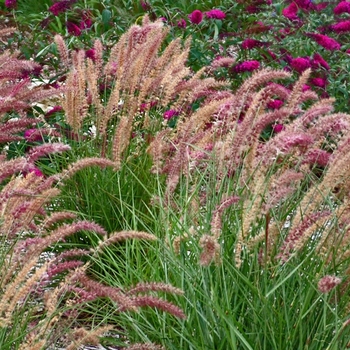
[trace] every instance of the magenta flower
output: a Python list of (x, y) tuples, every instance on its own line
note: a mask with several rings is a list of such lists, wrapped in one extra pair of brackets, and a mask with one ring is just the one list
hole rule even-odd
[(10, 9), (12, 9), (16, 7), (17, 5), (17, 0), (5, 0), (5, 7), (6, 7)]
[(322, 293), (328, 293), (338, 285), (341, 283), (341, 279), (335, 276), (327, 275), (325, 276), (319, 280), (318, 285), (318, 290)]
[(332, 154), (324, 150), (318, 149), (313, 149), (308, 152), (303, 163), (304, 164), (317, 165), (322, 167), (326, 167), (328, 165), (331, 155)]
[(79, 25), (80, 28), (83, 29), (87, 29), (91, 28), (91, 27), (93, 23), (91, 19), (90, 18), (88, 19), (82, 20)]
[(66, 23), (66, 27), (68, 31), (69, 34), (76, 36), (80, 36), (81, 34), (81, 30), (75, 23), (68, 21)]
[(57, 2), (52, 5), (48, 10), (55, 16), (57, 16), (61, 13), (65, 12), (68, 9), (72, 2), (71, 0), (63, 0), (58, 2)]
[(299, 57), (295, 58), (293, 58), (290, 63), (290, 66), (299, 73), (301, 73), (307, 69), (311, 67), (311, 63), (309, 58)]
[(319, 77), (314, 78), (310, 79), (310, 83), (317, 87), (319, 87), (325, 89), (327, 84), (328, 84), (328, 83), (327, 79)]
[(327, 70), (331, 69), (330, 68), (329, 64), (327, 63), (319, 53), (315, 53), (313, 58), (311, 62), (312, 66), (316, 68), (318, 68), (320, 66), (326, 69)]
[(278, 109), (282, 106), (284, 102), (283, 101), (278, 99), (273, 99), (275, 100), (270, 101), (267, 105), (268, 108), (273, 109)]
[(145, 111), (154, 107), (157, 105), (157, 101), (149, 101), (151, 102), (143, 103), (140, 105), (140, 112), (145, 112)]
[(23, 175), (27, 175), (29, 173), (34, 173), (35, 175), (35, 176), (39, 177), (43, 177), (44, 175), (40, 169), (34, 166), (30, 167), (26, 173)]
[(177, 22), (177, 26), (180, 28), (186, 28), (187, 24), (185, 20), (186, 19), (182, 19)]
[(92, 27), (93, 22), (91, 18), (91, 14), (88, 12), (83, 11), (82, 19), (79, 24), (80, 29), (88, 29)]
[(278, 133), (282, 132), (285, 128), (283, 124), (275, 124), (273, 127), (273, 131), (276, 133)]
[(85, 51), (85, 56), (86, 58), (90, 58), (93, 61), (97, 60), (96, 59), (96, 53), (95, 49), (91, 48), (93, 49), (89, 49)]
[(164, 119), (169, 120), (175, 116), (178, 116), (179, 114), (179, 112), (175, 110), (169, 110), (165, 111), (163, 115)]
[(299, 20), (299, 18), (297, 15), (298, 11), (298, 7), (296, 3), (294, 2), (291, 3), (291, 4), (282, 10), (282, 15), (288, 19), (292, 21), (295, 20)]
[(335, 50), (339, 50), (341, 47), (341, 45), (335, 40), (325, 35), (314, 33), (306, 33), (306, 35), (307, 35), (313, 39), (320, 45), (326, 49), (331, 51)]
[(246, 61), (239, 64), (233, 68), (234, 71), (238, 73), (243, 72), (250, 72), (260, 68), (260, 64), (258, 61), (254, 60), (249, 60), (251, 61)]
[(256, 47), (260, 47), (268, 45), (267, 44), (267, 43), (254, 39), (247, 39), (243, 41), (241, 45), (243, 49), (252, 49)]
[(140, 4), (144, 11), (147, 11), (151, 9), (151, 7), (149, 3), (145, 1), (140, 1)]
[(188, 16), (189, 20), (194, 24), (198, 24), (202, 22), (203, 18), (203, 13), (199, 10), (195, 10), (189, 15)]
[(345, 20), (347, 21), (342, 21), (330, 26), (330, 29), (337, 33), (344, 33), (350, 31), (350, 20)]
[(344, 13), (350, 13), (350, 2), (346, 1), (342, 1), (333, 9), (334, 14), (338, 15)]
[(43, 141), (43, 137), (39, 129), (28, 129), (24, 131), (24, 138), (28, 141), (32, 141), (30, 142), (37, 141)]
[(212, 10), (205, 12), (205, 14), (207, 18), (223, 20), (226, 16), (226, 14), (222, 11), (218, 9), (212, 9)]

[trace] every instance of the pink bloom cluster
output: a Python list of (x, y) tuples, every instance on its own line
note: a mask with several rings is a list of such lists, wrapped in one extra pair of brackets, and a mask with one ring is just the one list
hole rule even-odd
[(282, 10), (282, 15), (288, 19), (292, 21), (297, 20), (299, 20), (298, 13), (299, 8), (295, 2), (292, 2), (291, 4)]
[(313, 67), (315, 68), (322, 67), (327, 70), (331, 69), (330, 68), (329, 64), (327, 63), (319, 53), (315, 53), (313, 57), (312, 64)]
[(334, 14), (339, 15), (343, 13), (350, 13), (350, 2), (346, 1), (342, 1), (333, 9)]
[(194, 24), (198, 24), (202, 22), (203, 18), (203, 13), (199, 10), (195, 10), (189, 15), (188, 16), (189, 20)]
[(58, 16), (59, 14), (64, 12), (73, 4), (78, 0), (62, 0), (56, 2), (48, 9), (54, 16)]
[(157, 105), (157, 101), (151, 101), (147, 103), (142, 103), (140, 106), (140, 112), (145, 112), (145, 111), (154, 107)]
[(322, 34), (314, 33), (307, 33), (305, 34), (313, 39), (320, 45), (326, 49), (331, 51), (335, 50), (339, 50), (341, 47), (341, 45), (334, 39)]
[[(211, 10), (204, 13), (204, 14), (207, 18), (212, 19), (216, 19), (223, 20), (226, 16), (226, 14), (222, 11), (218, 9), (213, 9)], [(188, 17), (191, 23), (196, 24), (197, 24), (201, 23), (203, 19), (203, 15), (202, 11), (198, 10), (194, 10)], [(178, 26), (183, 27), (184, 25), (183, 20), (179, 22), (178, 21)]]
[(165, 111), (163, 115), (164, 119), (169, 120), (175, 116), (178, 116), (179, 114), (179, 112), (175, 110), (169, 110)]
[(185, 19), (181, 19), (177, 22), (177, 26), (180, 28), (186, 28), (187, 24)]
[(349, 32), (350, 30), (350, 20), (345, 20), (347, 21), (342, 21), (330, 26), (330, 29), (337, 33), (342, 33)]
[(279, 123), (273, 126), (273, 130), (275, 133), (279, 133), (285, 129), (284, 125), (283, 124), (279, 124)]
[(222, 11), (218, 9), (213, 9), (204, 13), (207, 18), (223, 20), (226, 16), (226, 14)]
[(41, 135), (40, 130), (41, 129), (26, 129), (24, 133), (24, 138), (28, 141), (43, 141), (43, 135)]
[(298, 72), (301, 73), (306, 70), (306, 69), (311, 68), (311, 63), (309, 58), (299, 57), (295, 58), (293, 58), (290, 63), (290, 66)]
[(148, 2), (144, 1), (140, 1), (140, 4), (144, 11), (149, 11), (151, 8), (150, 4)]
[(5, 0), (5, 7), (9, 8), (10, 9), (15, 8), (17, 5), (17, 0)]
[(284, 102), (283, 101), (278, 99), (273, 99), (275, 100), (271, 100), (267, 105), (268, 108), (273, 109), (278, 109), (282, 106)]
[(258, 47), (266, 46), (269, 44), (265, 42), (264, 42), (254, 39), (250, 39), (248, 38), (243, 41), (241, 45), (243, 49), (252, 49)]
[(254, 60), (251, 60), (240, 63), (233, 68), (233, 71), (237, 73), (246, 72), (251, 72), (255, 70), (260, 68), (260, 64), (258, 61)]
[(298, 15), (299, 10), (307, 11), (307, 12), (311, 10), (317, 11), (321, 11), (322, 10), (328, 6), (328, 2), (323, 2), (318, 4), (314, 4), (311, 0), (294, 0), (286, 7), (282, 10), (282, 15), (288, 19), (292, 21), (296, 21), (300, 22), (301, 21)]
[[(91, 17), (91, 13), (88, 11), (79, 11), (81, 18), (79, 23), (74, 22), (70, 21), (66, 21), (66, 27), (69, 34), (76, 36), (80, 36), (83, 30), (91, 28), (93, 23)], [(54, 3), (49, 9), (49, 10), (54, 16), (58, 16), (68, 10), (72, 4), (73, 4), (78, 0), (61, 0)], [(48, 18), (42, 22), (42, 27), (46, 27), (49, 22), (50, 22), (50, 18)]]
[(329, 275), (327, 275), (325, 276), (319, 280), (318, 285), (318, 290), (322, 293), (328, 293), (338, 285), (341, 283), (341, 279), (335, 276)]
[(328, 82), (326, 78), (319, 77), (315, 77), (310, 79), (310, 83), (317, 87), (319, 87), (325, 89), (327, 84), (328, 84)]
[(66, 23), (66, 27), (68, 31), (69, 34), (76, 36), (80, 36), (81, 34), (81, 30), (75, 23), (68, 21)]

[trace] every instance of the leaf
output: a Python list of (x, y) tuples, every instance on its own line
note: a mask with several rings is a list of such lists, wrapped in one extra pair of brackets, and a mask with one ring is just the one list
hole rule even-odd
[(104, 28), (104, 30), (108, 30), (110, 26), (110, 22), (112, 17), (112, 14), (110, 10), (106, 9), (105, 8), (102, 12), (102, 21)]

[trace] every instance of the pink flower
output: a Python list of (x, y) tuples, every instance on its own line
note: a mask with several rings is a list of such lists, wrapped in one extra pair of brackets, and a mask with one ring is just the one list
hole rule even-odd
[(145, 1), (140, 1), (140, 4), (144, 11), (147, 11), (151, 9), (151, 7), (149, 3)]
[(182, 19), (177, 22), (177, 26), (180, 28), (186, 28), (187, 24), (185, 20), (186, 19)]
[(344, 13), (350, 13), (350, 2), (346, 1), (342, 1), (333, 9), (334, 14), (338, 15)]
[(215, 69), (219, 68), (220, 67), (226, 67), (226, 68), (231, 66), (235, 63), (235, 59), (231, 57), (226, 57), (218, 56), (217, 55), (211, 64), (211, 67)]
[(41, 134), (39, 129), (28, 129), (24, 131), (24, 138), (28, 141), (43, 141), (43, 136)]
[(92, 27), (93, 22), (91, 18), (91, 14), (88, 12), (84, 12), (82, 18), (82, 19), (79, 24), (80, 29), (88, 29)]
[(10, 9), (15, 8), (17, 5), (17, 0), (5, 0), (5, 7), (9, 8)]
[(67, 20), (66, 25), (67, 29), (69, 34), (76, 36), (80, 36), (81, 34), (81, 30), (75, 23), (68, 21)]
[(164, 119), (169, 120), (175, 116), (178, 116), (179, 114), (179, 112), (175, 110), (169, 110), (165, 111), (163, 115)]
[(276, 99), (271, 101), (267, 104), (267, 106), (268, 108), (273, 109), (278, 109), (282, 106), (284, 102), (281, 100)]
[(209, 18), (222, 20), (223, 19), (226, 17), (226, 14), (222, 11), (218, 9), (213, 9), (205, 13), (206, 17)]
[(239, 64), (233, 68), (234, 71), (238, 73), (243, 72), (250, 72), (255, 70), (259, 68), (260, 67), (260, 63), (258, 61), (254, 60), (249, 60), (251, 61), (246, 61)]
[(322, 293), (328, 293), (338, 285), (341, 283), (341, 279), (335, 276), (327, 275), (325, 276), (319, 280), (318, 285), (318, 290)]
[(91, 48), (93, 49), (89, 49), (85, 51), (85, 56), (86, 58), (90, 58), (93, 61), (95, 61), (96, 57), (96, 54), (95, 49)]
[(307, 35), (313, 39), (320, 45), (326, 49), (331, 51), (335, 50), (339, 50), (341, 47), (341, 45), (335, 40), (325, 35), (314, 33), (306, 33), (306, 35)]
[(317, 165), (323, 167), (327, 166), (327, 163), (328, 165), (330, 159), (331, 153), (328, 152), (324, 150), (318, 149), (315, 149), (311, 150), (306, 154), (305, 159), (302, 164), (306, 164)]
[(198, 24), (202, 22), (203, 18), (203, 13), (199, 10), (194, 10), (188, 17), (191, 22), (191, 23), (196, 24)]
[(327, 70), (331, 69), (330, 68), (329, 64), (327, 63), (319, 53), (315, 53), (313, 58), (311, 62), (312, 66), (316, 68), (318, 68), (320, 66), (326, 69)]
[(152, 102), (142, 103), (140, 106), (140, 112), (145, 112), (145, 111), (154, 107), (157, 105), (157, 101), (150, 101)]
[(293, 58), (290, 63), (290, 66), (295, 70), (300, 73), (311, 67), (311, 63), (309, 58), (299, 57), (295, 58)]
[(48, 154), (65, 152), (66, 151), (70, 150), (71, 148), (70, 146), (62, 143), (47, 143), (31, 148), (27, 155), (29, 155), (28, 160), (29, 162), (33, 163), (43, 156), (47, 156)]
[(69, 7), (72, 2), (71, 0), (63, 0), (58, 2), (57, 2), (52, 5), (48, 10), (55, 16), (57, 16), (61, 13), (65, 12)]
[(279, 133), (285, 129), (284, 125), (282, 124), (276, 124), (273, 126), (273, 130), (275, 133)]
[(286, 17), (288, 19), (292, 21), (295, 20), (299, 20), (299, 18), (297, 15), (298, 11), (298, 7), (296, 3), (294, 2), (291, 3), (291, 4), (282, 10), (282, 15)]
[(34, 166), (33, 166), (29, 168), (25, 175), (29, 173), (33, 173), (38, 177), (43, 177), (44, 175), (40, 169)]
[(264, 42), (254, 39), (247, 39), (243, 41), (241, 45), (243, 49), (252, 49), (256, 47), (266, 46), (267, 44)]
[(314, 78), (310, 79), (310, 83), (314, 85), (315, 86), (325, 89), (327, 84), (328, 84), (327, 80), (323, 78), (319, 77)]
[(344, 33), (350, 31), (350, 20), (345, 20), (347, 21), (342, 21), (330, 26), (331, 30), (332, 30), (337, 33)]

